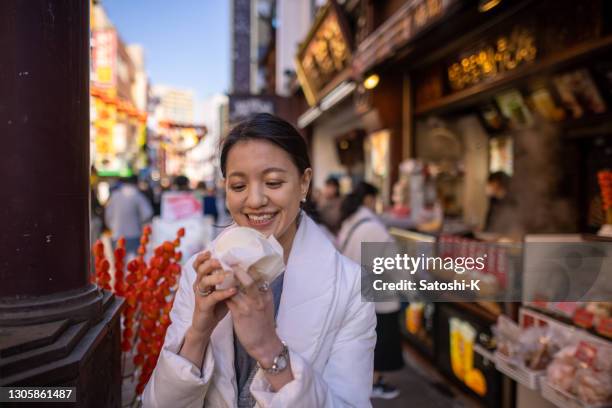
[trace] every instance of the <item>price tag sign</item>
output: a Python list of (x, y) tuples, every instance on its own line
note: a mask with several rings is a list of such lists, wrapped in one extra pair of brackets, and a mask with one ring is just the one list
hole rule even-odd
[(612, 338), (612, 318), (601, 318), (598, 323), (596, 327), (596, 331), (601, 334), (607, 337)]
[(572, 317), (577, 309), (578, 307), (578, 302), (556, 302), (554, 308), (559, 312), (564, 315), (568, 317)]
[(585, 309), (578, 309), (575, 313), (573, 319), (574, 323), (578, 326), (589, 329), (589, 328), (593, 327), (594, 315), (590, 312)]

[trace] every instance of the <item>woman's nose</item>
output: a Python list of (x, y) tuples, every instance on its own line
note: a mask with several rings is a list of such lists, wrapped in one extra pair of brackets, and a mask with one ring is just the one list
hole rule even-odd
[(267, 205), (268, 199), (263, 188), (259, 186), (254, 186), (249, 189), (247, 200), (247, 206), (251, 208), (257, 208)]

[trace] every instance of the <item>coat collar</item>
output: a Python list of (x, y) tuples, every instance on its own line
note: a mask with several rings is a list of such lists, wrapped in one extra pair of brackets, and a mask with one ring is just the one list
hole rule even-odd
[[(277, 332), (280, 338), (287, 343), (289, 348), (307, 360), (312, 360), (316, 358), (322, 333), (327, 329), (335, 295), (339, 256), (334, 246), (316, 224), (303, 213), (294, 239), (283, 282), (283, 287), (277, 319)], [(229, 312), (212, 334), (211, 345), (216, 364), (215, 375), (216, 386), (223, 390), (224, 395), (236, 397), (237, 389), (234, 366), (233, 328), (231, 316)]]
[(307, 216), (303, 214), (290, 254), (284, 279), (283, 290), (277, 319), (278, 331), (279, 336), (295, 351), (306, 357), (313, 357), (316, 350), (317, 342), (326, 326), (325, 317), (329, 315), (336, 288), (338, 254), (334, 246), (315, 223)]

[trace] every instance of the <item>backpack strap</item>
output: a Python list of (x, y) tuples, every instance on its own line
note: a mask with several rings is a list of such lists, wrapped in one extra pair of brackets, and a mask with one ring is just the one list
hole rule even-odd
[(373, 221), (372, 220), (372, 218), (367, 217), (360, 219), (357, 223), (353, 224), (348, 233), (340, 249), (341, 253), (345, 253), (344, 252), (353, 234), (358, 227), (367, 222)]

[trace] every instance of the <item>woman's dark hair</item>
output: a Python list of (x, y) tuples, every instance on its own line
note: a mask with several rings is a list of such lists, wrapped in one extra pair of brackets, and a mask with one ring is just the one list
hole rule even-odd
[(228, 153), (236, 143), (247, 140), (264, 140), (272, 143), (279, 147), (288, 153), (301, 175), (306, 169), (311, 167), (307, 144), (305, 140), (301, 135), (291, 124), (280, 118), (267, 113), (259, 113), (245, 120), (234, 127), (222, 141), (220, 159), (220, 166), (223, 177), (226, 177), (226, 169)]
[(341, 222), (343, 222), (357, 211), (364, 201), (365, 197), (369, 196), (373, 196), (375, 197), (378, 193), (378, 189), (374, 186), (368, 183), (362, 181), (354, 188), (352, 192), (345, 196), (341, 204), (340, 213), (340, 218)]
[(335, 188), (336, 194), (335, 192), (335, 197), (339, 197), (340, 195), (340, 185), (338, 179), (335, 177), (331, 176), (326, 179), (325, 184), (328, 185), (332, 186)]

